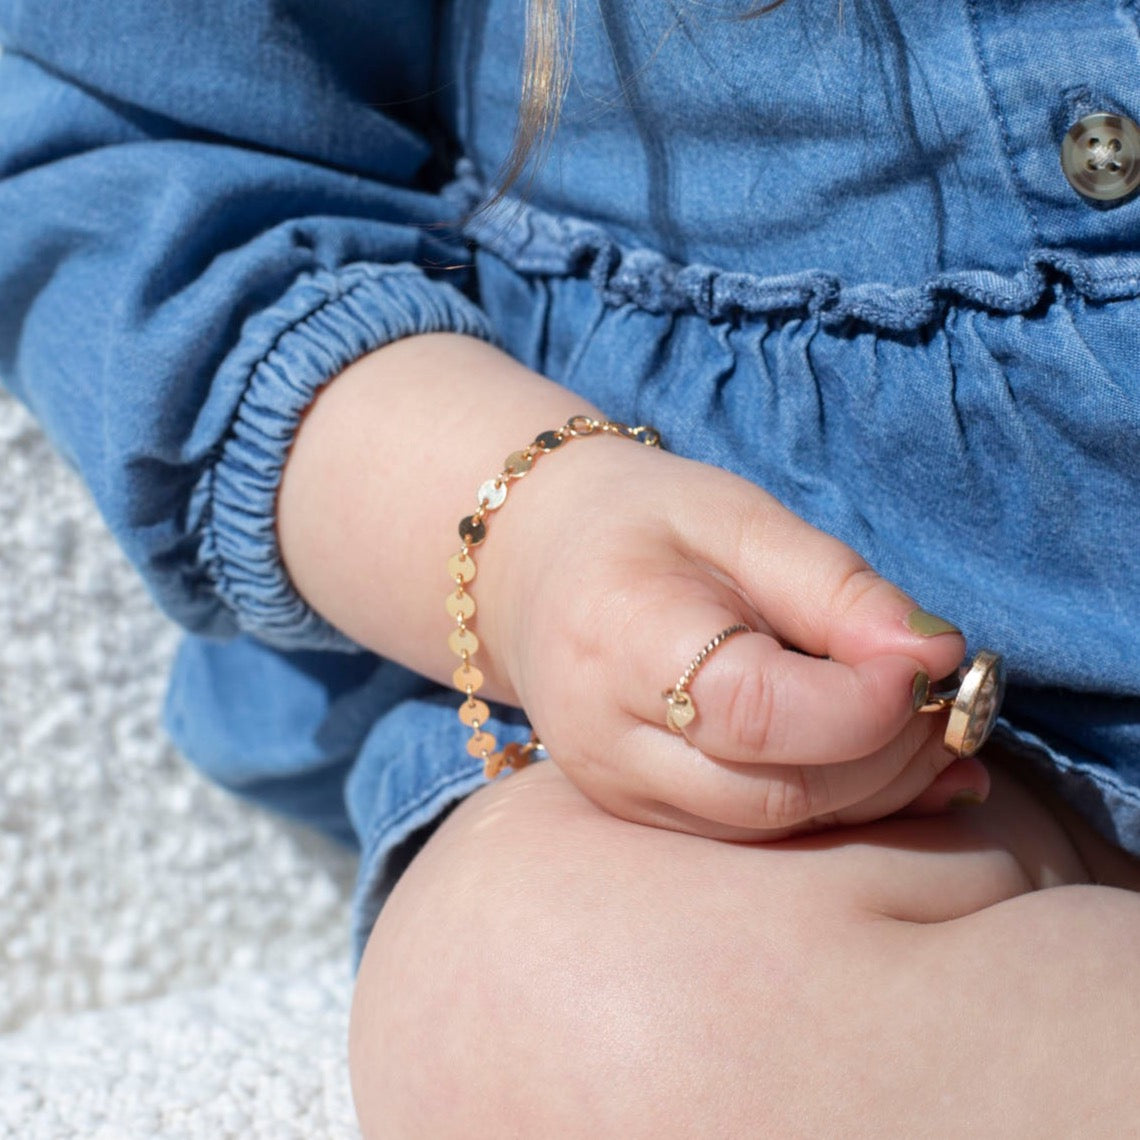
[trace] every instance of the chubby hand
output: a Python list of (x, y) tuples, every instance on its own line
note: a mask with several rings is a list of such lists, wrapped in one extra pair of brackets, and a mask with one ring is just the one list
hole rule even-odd
[[(494, 605), (480, 605), (480, 618), (517, 698), (555, 761), (587, 796), (614, 814), (635, 821), (727, 839), (771, 839), (822, 826), (863, 822), (901, 811), (938, 811), (956, 792), (983, 797), (989, 781), (979, 761), (955, 761), (942, 745), (944, 717), (915, 715), (929, 679), (952, 674), (964, 654), (964, 641), (951, 626), (928, 622), (915, 602), (877, 574), (850, 548), (799, 519), (762, 490), (722, 470), (616, 438), (574, 440), (512, 489), (512, 504), (495, 518), (495, 539), (482, 548), (480, 583), (493, 591)], [(687, 687), (697, 714), (681, 736), (666, 728), (666, 694), (713, 636), (738, 622), (751, 630), (728, 638), (708, 656)]]

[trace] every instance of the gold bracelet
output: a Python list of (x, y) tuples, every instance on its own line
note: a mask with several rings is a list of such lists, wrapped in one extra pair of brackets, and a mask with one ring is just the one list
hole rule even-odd
[(449, 648), (461, 659), (461, 665), (453, 672), (453, 684), (466, 696), (458, 712), (460, 721), (473, 731), (466, 747), (469, 755), (483, 761), (485, 778), (492, 779), (506, 767), (517, 769), (528, 764), (541, 744), (534, 732), (527, 743), (509, 742), (498, 752), (496, 737), (483, 730), (490, 712), (487, 704), (474, 696), (483, 684), (484, 676), (471, 660), (479, 647), (479, 641), (469, 624), (477, 609), (468, 587), (477, 572), (471, 551), (485, 540), (487, 516), (505, 503), (509, 485), (527, 474), (541, 455), (555, 450), (569, 440), (597, 434), (611, 434), (652, 447), (660, 446), (659, 432), (644, 425), (633, 427), (610, 421), (597, 420), (585, 415), (575, 415), (561, 428), (540, 433), (532, 443), (508, 456), (500, 473), (478, 487), (476, 512), (462, 519), (459, 525), (462, 548), (448, 560), (448, 572), (456, 587), (446, 598), (446, 610), (457, 622), (448, 639)]

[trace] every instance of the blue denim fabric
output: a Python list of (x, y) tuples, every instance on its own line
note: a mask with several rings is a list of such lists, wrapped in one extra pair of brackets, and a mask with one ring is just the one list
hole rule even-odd
[[(174, 14), (124, 0), (105, 5), (0, 3), (0, 375), (33, 409), (86, 478), (109, 523), (164, 608), (189, 629), (172, 678), (166, 721), (183, 751), (220, 783), (362, 847), (353, 929), (358, 951), (415, 838), (481, 781), (447, 692), (355, 647), (308, 609), (284, 577), (273, 536), (273, 493), (296, 423), (319, 386), (355, 357), (395, 337), (444, 327), (488, 337), (618, 417), (656, 424), (672, 450), (738, 471), (855, 548), (927, 607), (961, 624), (972, 646), (1002, 651), (1012, 672), (1001, 733), (1109, 837), (1140, 854), (1140, 368), (1140, 198), (1094, 205), (1073, 192), (1059, 168), (1060, 141), (1071, 122), (1096, 109), (1140, 116), (1140, 14), (1132, 0), (957, 0), (935, 6), (891, 0), (792, 0), (758, 20), (735, 20), (747, 4), (579, 4), (572, 85), (545, 161), (493, 210), (472, 214), (511, 146), (522, 32), (518, 0), (457, 0), (443, 5), (355, 0), (289, 12), (264, 0), (214, 0)], [(439, 175), (461, 153), (454, 181)]]
[[(439, 329), (490, 336), (484, 316), (447, 278), (462, 284), (465, 251), (445, 222), (454, 204), (434, 192), (424, 168), (433, 153), (414, 127), (432, 83), (432, 23), (411, 3), (397, 11), (280, 15), (268, 0), (209, 0), (186, 8), (122, 2), (99, 7), (65, 0), (32, 6), (1, 0), (0, 22), (0, 377), (38, 415), (48, 433), (85, 477), (108, 524), (166, 612), (195, 633), (222, 638), (244, 630), (283, 648), (356, 648), (303, 604), (283, 574), (272, 531), (273, 495), (294, 428), (319, 387), (361, 354), (401, 336)], [(401, 105), (410, 121), (401, 122), (374, 109), (385, 102)], [(362, 37), (379, 45), (376, 61), (362, 54)]]

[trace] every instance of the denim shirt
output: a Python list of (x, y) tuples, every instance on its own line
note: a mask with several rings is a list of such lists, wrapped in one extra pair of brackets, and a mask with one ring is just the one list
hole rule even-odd
[[(309, 608), (286, 577), (274, 535), (275, 492), (297, 424), (320, 387), (356, 358), (398, 337), (445, 329), (490, 339), (617, 417), (655, 424), (672, 450), (739, 472), (854, 548), (926, 607), (959, 623), (972, 646), (1002, 651), (1012, 674), (1001, 735), (1112, 839), (1140, 854), (1140, 197), (1098, 204), (1075, 193), (1060, 169), (1065, 130), (1095, 110), (1140, 117), (1140, 7), (1129, 0), (873, 0), (840, 8), (831, 0), (791, 0), (763, 17), (741, 20), (748, 4), (578, 4), (571, 81), (557, 131), (532, 172), (494, 209), (475, 213), (512, 146), (523, 38), (520, 0), (344, 0), (318, 5), (202, 0), (176, 10), (135, 0), (0, 0), (0, 379), (32, 409), (74, 467), (160, 607), (187, 629), (172, 674), (165, 721), (184, 754), (222, 784), (362, 848), (354, 921), (358, 952), (383, 899), (427, 829), (481, 781), (448, 692), (356, 646)], [(498, 733), (523, 732), (517, 715), (502, 709)]]

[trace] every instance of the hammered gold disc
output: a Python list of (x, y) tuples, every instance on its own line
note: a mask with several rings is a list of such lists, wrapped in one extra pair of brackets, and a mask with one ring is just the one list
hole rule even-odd
[(460, 553), (450, 557), (448, 561), (448, 571), (452, 579), (460, 579), (465, 583), (470, 582), (475, 577), (476, 569), (475, 562), (470, 556)]
[(481, 730), (473, 734), (467, 742), (466, 749), (469, 755), (476, 758), (480, 758), (486, 753), (494, 752), (496, 745), (496, 740), (494, 736)]
[(473, 697), (461, 704), (459, 711), (459, 718), (465, 726), (472, 727), (476, 722), (480, 725), (485, 724), (489, 716), (489, 709), (486, 703)]
[(486, 537), (486, 523), (481, 520), (475, 520), (473, 516), (467, 516), (461, 520), (458, 528), (460, 537), (467, 546), (472, 547), (480, 545)]
[(696, 710), (691, 698), (687, 693), (682, 691), (674, 693), (667, 697), (668, 709), (666, 720), (669, 728), (676, 733), (681, 733), (694, 719), (696, 715)]
[(455, 654), (462, 656), (465, 651), (468, 655), (476, 653), (479, 647), (479, 641), (473, 631), (467, 628), (455, 628), (448, 637), (448, 645)]
[(473, 693), (479, 690), (483, 685), (484, 677), (481, 671), (476, 667), (468, 662), (455, 670), (452, 678), (454, 686), (461, 691), (465, 692), (469, 689)]
[(523, 451), (515, 451), (508, 456), (504, 464), (504, 470), (513, 477), (520, 477), (530, 471), (534, 463), (534, 457)]
[(447, 595), (446, 608), (448, 614), (453, 617), (462, 617), (469, 620), (476, 611), (475, 601), (467, 592), (457, 593)]

